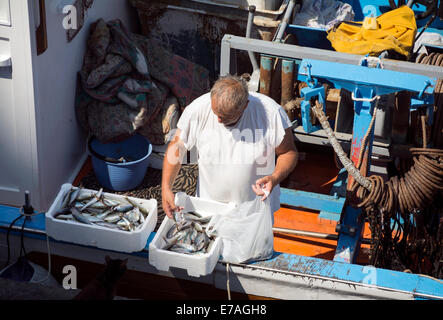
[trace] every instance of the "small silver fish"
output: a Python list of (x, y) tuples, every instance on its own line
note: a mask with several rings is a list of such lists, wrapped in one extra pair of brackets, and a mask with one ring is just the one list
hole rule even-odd
[(127, 212), (126, 211), (125, 217), (132, 223), (138, 222), (139, 221), (139, 217), (143, 214), (141, 214), (139, 209), (137, 207), (133, 209)]
[(102, 219), (102, 220), (106, 218), (105, 217), (112, 213), (114, 211), (111, 209), (109, 209), (105, 211), (104, 212), (97, 215), (97, 218)]
[(116, 207), (113, 208), (114, 211), (117, 212), (123, 213), (131, 210), (135, 207), (134, 206), (129, 204), (130, 205), (120, 205)]
[(94, 224), (100, 226), (116, 230), (121, 230), (123, 229), (119, 226), (115, 224), (102, 221), (100, 222), (94, 222)]
[(169, 249), (174, 252), (185, 253), (193, 253), (197, 251), (196, 247), (192, 245), (179, 243), (176, 243)]
[(85, 224), (94, 224), (91, 222), (85, 217), (82, 214), (77, 208), (72, 208), (71, 211), (74, 218), (78, 221)]
[(63, 199), (61, 206), (62, 209), (67, 207), (68, 205), (69, 200), (71, 195), (73, 191), (72, 187), (69, 192), (67, 192)]
[(62, 220), (68, 220), (73, 219), (73, 215), (71, 214), (61, 214), (63, 215), (59, 215), (55, 218)]
[(128, 197), (126, 196), (125, 198), (129, 203), (135, 207), (138, 207), (141, 212), (145, 217), (149, 215), (149, 211), (142, 205), (138, 203), (134, 200), (132, 200)]
[(121, 217), (119, 213), (114, 213), (107, 215), (104, 219), (104, 221), (111, 223), (115, 223), (119, 221), (120, 219), (121, 221)]
[(69, 206), (73, 204), (80, 192), (80, 188), (77, 188), (77, 189), (73, 191), (70, 197), (68, 205), (69, 205)]
[(54, 218), (56, 218), (61, 215), (71, 214), (69, 213), (71, 213), (71, 209), (68, 207), (64, 207), (59, 210), (54, 214)]

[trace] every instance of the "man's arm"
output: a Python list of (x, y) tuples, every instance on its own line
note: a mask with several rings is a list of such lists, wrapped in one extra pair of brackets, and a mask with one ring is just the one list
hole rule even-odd
[[(264, 185), (264, 189), (271, 193), (274, 187), (286, 178), (293, 170), (296, 166), (298, 161), (298, 153), (294, 142), (294, 138), (291, 126), (285, 130), (285, 135), (281, 143), (275, 150), (277, 156), (277, 160), (276, 165), (274, 171), (270, 176), (266, 176), (262, 178), (257, 180), (255, 185), (252, 186), (255, 193), (260, 196), (264, 195), (261, 186)], [(268, 196), (265, 196), (261, 199), (265, 200)]]
[(180, 129), (177, 129), (173, 139), (169, 144), (167, 149), (163, 163), (161, 188), (162, 192), (162, 201), (163, 209), (167, 216), (172, 219), (173, 217), (173, 212), (177, 209), (175, 205), (175, 197), (172, 191), (173, 184), (176, 178), (181, 167), (182, 162), (183, 158), (186, 153), (186, 149), (183, 143), (180, 138)]

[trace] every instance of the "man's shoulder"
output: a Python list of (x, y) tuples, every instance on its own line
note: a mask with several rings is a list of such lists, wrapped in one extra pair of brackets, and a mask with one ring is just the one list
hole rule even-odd
[(210, 93), (206, 93), (192, 101), (185, 109), (184, 112), (199, 112), (202, 110), (206, 110), (210, 105), (211, 101), (210, 97)]
[(278, 113), (280, 108), (282, 108), (280, 104), (279, 104), (273, 99), (266, 95), (256, 92), (249, 92), (249, 100), (254, 104), (258, 104), (262, 106), (264, 111), (268, 114), (274, 114)]

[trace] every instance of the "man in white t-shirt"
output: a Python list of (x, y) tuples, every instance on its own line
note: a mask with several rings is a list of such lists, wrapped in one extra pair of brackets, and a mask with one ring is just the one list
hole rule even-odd
[(177, 125), (178, 129), (167, 150), (163, 164), (162, 185), (162, 205), (167, 216), (171, 218), (174, 211), (178, 210), (174, 203), (173, 184), (181, 166), (182, 159), (186, 151), (196, 147), (198, 154), (198, 165), (199, 171), (197, 187), (197, 196), (222, 202), (233, 202), (237, 204), (252, 200), (258, 195), (264, 200), (269, 192), (272, 213), (280, 208), (280, 192), (279, 183), (286, 178), (295, 167), (298, 159), (290, 121), (282, 107), (269, 97), (262, 94), (248, 91), (247, 83), (241, 78), (228, 75), (217, 80), (210, 92), (194, 100), (184, 111)]

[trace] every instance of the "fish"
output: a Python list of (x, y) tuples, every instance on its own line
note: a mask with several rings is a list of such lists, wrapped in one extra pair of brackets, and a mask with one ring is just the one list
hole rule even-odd
[(69, 213), (71, 213), (71, 209), (67, 207), (63, 208), (59, 210), (54, 214), (54, 218), (56, 218), (61, 215), (71, 214)]
[(123, 213), (131, 210), (135, 207), (134, 206), (130, 204), (128, 205), (119, 205), (113, 209), (115, 212), (119, 212)]
[(60, 215), (59, 216), (58, 214), (57, 219), (64, 220), (70, 220), (74, 219), (72, 214), (62, 214)]
[(105, 223), (106, 222), (113, 223), (115, 223), (121, 220), (121, 215), (118, 213), (113, 213), (108, 215), (104, 218)]
[(69, 192), (65, 193), (67, 194), (65, 195), (60, 208), (63, 209), (67, 207), (69, 202), (70, 197), (73, 191), (72, 187)]
[(91, 222), (84, 216), (82, 214), (77, 208), (72, 208), (71, 211), (74, 218), (78, 221), (85, 224), (94, 224)]
[(169, 249), (174, 252), (185, 253), (193, 253), (197, 251), (197, 248), (193, 245), (192, 244), (176, 243)]
[(208, 235), (206, 229), (206, 225), (198, 222), (203, 217), (199, 214), (191, 213), (190, 214), (179, 212), (174, 212), (174, 219), (175, 221), (163, 237), (165, 244), (162, 249), (184, 254), (203, 254), (209, 252), (210, 248), (212, 245), (214, 237)]
[(129, 200), (108, 199), (103, 193), (103, 188), (96, 192), (87, 191), (81, 188), (71, 188), (66, 194), (63, 199), (60, 209), (54, 214), (54, 218), (73, 221), (80, 223), (100, 226), (117, 230), (134, 231), (140, 228), (145, 223), (145, 217), (142, 211), (149, 212), (145, 208), (134, 200), (128, 199)]
[(131, 223), (135, 223), (139, 221), (139, 218), (141, 214), (139, 209), (137, 207), (133, 209), (127, 212), (126, 212), (125, 216)]
[(79, 194), (80, 190), (78, 187), (77, 189), (72, 192), (69, 199), (68, 205), (71, 205), (76, 199)]
[(149, 215), (149, 211), (143, 206), (138, 203), (134, 200), (132, 200), (128, 197), (126, 196), (125, 198), (129, 203), (135, 207), (139, 207), (138, 208), (142, 214), (146, 217)]
[(106, 222), (104, 221), (100, 221), (102, 222), (94, 222), (94, 224), (100, 226), (112, 229), (118, 230), (122, 230), (123, 229), (119, 226), (115, 224)]

